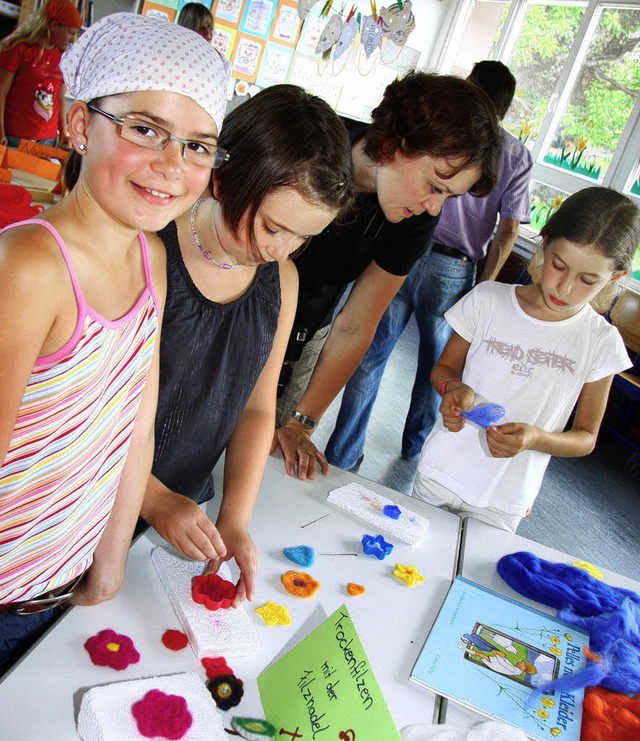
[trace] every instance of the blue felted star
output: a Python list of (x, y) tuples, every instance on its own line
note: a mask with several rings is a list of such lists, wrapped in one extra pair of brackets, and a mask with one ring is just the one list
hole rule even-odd
[(291, 561), (303, 567), (309, 567), (313, 565), (315, 561), (315, 553), (314, 548), (304, 545), (294, 547), (290, 547), (283, 549), (283, 554)]
[(368, 555), (372, 555), (381, 560), (390, 554), (393, 549), (393, 545), (385, 541), (382, 535), (373, 536), (371, 535), (364, 535), (362, 539), (363, 552)]

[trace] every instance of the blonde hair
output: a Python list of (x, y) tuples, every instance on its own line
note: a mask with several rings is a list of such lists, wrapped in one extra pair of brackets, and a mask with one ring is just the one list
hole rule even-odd
[(0, 50), (10, 49), (20, 43), (31, 44), (48, 45), (52, 44), (49, 20), (45, 12), (44, 4), (40, 9), (30, 14), (22, 24), (18, 26), (15, 30), (0, 42)]

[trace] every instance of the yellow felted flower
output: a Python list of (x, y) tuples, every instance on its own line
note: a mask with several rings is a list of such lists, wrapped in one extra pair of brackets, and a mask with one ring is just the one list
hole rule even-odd
[(263, 605), (255, 610), (263, 619), (266, 624), (270, 626), (281, 625), (287, 625), (291, 624), (291, 619), (287, 607), (278, 604), (272, 601), (268, 601)]
[(409, 587), (413, 587), (417, 584), (425, 581), (425, 577), (421, 574), (415, 566), (397, 563), (393, 572), (393, 576), (402, 581)]

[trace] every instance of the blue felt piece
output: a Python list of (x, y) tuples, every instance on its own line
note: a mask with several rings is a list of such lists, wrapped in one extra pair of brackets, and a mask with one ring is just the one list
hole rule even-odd
[(504, 417), (506, 410), (503, 406), (493, 403), (485, 403), (477, 406), (468, 411), (461, 412), (461, 416), (484, 428), (491, 427)]
[(315, 552), (312, 547), (304, 545), (293, 547), (288, 547), (283, 549), (283, 554), (291, 561), (303, 567), (308, 567), (313, 566), (315, 559)]
[(382, 535), (373, 536), (371, 535), (365, 534), (362, 539), (363, 552), (368, 555), (374, 555), (378, 560), (382, 560), (391, 553), (394, 545), (385, 541)]
[(399, 519), (401, 514), (401, 510), (398, 506), (394, 505), (385, 505), (383, 509), (383, 514), (388, 517), (395, 520)]

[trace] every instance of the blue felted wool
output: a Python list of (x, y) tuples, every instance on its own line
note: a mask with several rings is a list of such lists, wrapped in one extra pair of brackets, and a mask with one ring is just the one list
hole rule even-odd
[(585, 670), (576, 675), (566, 677), (539, 689), (543, 691), (551, 690), (570, 691), (580, 687), (599, 685), (616, 692), (628, 694), (640, 693), (640, 595), (630, 590), (614, 587), (594, 578), (584, 570), (565, 564), (548, 562), (527, 551), (504, 556), (497, 564), (497, 571), (506, 583), (519, 593), (557, 609), (561, 619), (590, 633), (590, 650), (602, 657), (602, 664), (589, 664)]
[(309, 567), (313, 565), (315, 561), (315, 553), (314, 548), (304, 545), (294, 547), (290, 547), (283, 549), (283, 554), (291, 561), (303, 567)]
[(461, 416), (484, 428), (495, 425), (505, 415), (506, 410), (503, 406), (493, 403), (485, 403), (477, 406), (468, 411), (461, 412)]

